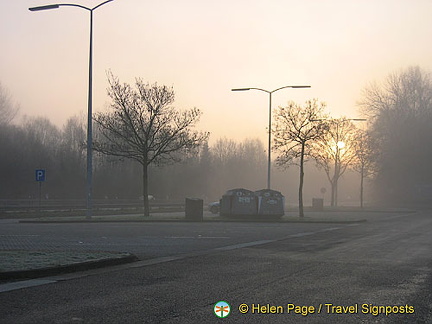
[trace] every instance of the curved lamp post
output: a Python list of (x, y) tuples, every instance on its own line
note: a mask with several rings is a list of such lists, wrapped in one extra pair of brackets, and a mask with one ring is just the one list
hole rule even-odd
[(92, 215), (92, 59), (93, 53), (92, 49), (93, 41), (93, 11), (101, 6), (115, 0), (107, 0), (92, 8), (89, 8), (81, 5), (75, 4), (63, 3), (65, 4), (54, 4), (35, 7), (29, 8), (30, 11), (40, 11), (45, 10), (56, 9), (62, 6), (67, 6), (78, 7), (86, 10), (90, 12), (90, 38), (89, 61), (89, 68), (88, 91), (88, 114), (87, 137), (87, 184), (86, 191), (87, 195), (86, 204), (87, 209), (86, 216), (89, 220)]
[(267, 185), (267, 189), (270, 189), (271, 179), (270, 181), (271, 175), (271, 117), (272, 97), (272, 93), (273, 93), (279, 90), (287, 88), (310, 88), (310, 86), (306, 86), (300, 85), (298, 86), (287, 86), (281, 87), (271, 91), (266, 90), (258, 88), (236, 88), (231, 90), (234, 91), (240, 91), (257, 90), (265, 92), (269, 94), (269, 125), (268, 130), (269, 128), (268, 147), (268, 166)]

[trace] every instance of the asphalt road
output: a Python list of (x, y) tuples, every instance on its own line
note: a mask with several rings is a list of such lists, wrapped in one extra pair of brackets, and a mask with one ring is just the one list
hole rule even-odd
[(0, 249), (38, 249), (54, 251), (58, 250), (79, 251), (112, 251), (133, 253), (141, 259), (169, 256), (193, 252), (206, 251), (215, 248), (259, 241), (270, 241), (327, 230), (340, 229), (340, 224), (307, 224), (293, 223), (287, 224), (275, 222), (271, 223), (233, 222), (178, 222), (120, 223), (64, 223), (36, 224), (18, 223), (14, 220), (2, 220), (0, 224)]
[[(223, 321), (229, 323), (300, 323), (432, 323), (432, 212), (421, 212), (414, 214), (372, 214), (367, 223), (353, 224), (233, 223), (155, 223), (99, 224), (18, 224), (4, 220), (0, 227), (0, 241), (5, 249), (25, 245), (30, 248), (127, 251), (136, 254), (143, 262), (19, 283), (25, 288), (0, 292), (0, 323), (215, 323)], [(219, 301), (226, 301), (231, 307), (231, 313), (222, 320), (214, 314), (214, 304)], [(385, 315), (385, 312), (405, 313)]]

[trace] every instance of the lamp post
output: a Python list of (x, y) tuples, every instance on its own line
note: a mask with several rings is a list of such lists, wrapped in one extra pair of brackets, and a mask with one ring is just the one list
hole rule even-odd
[(272, 93), (273, 93), (279, 90), (287, 88), (310, 88), (310, 86), (305, 86), (302, 85), (298, 86), (287, 86), (281, 87), (271, 91), (266, 90), (258, 88), (236, 88), (231, 90), (234, 91), (240, 91), (257, 90), (265, 92), (269, 94), (269, 124), (268, 131), (269, 129), (268, 144), (268, 166), (267, 185), (267, 189), (270, 189), (271, 185), (271, 179), (270, 181), (271, 175), (271, 119), (272, 97)]
[(93, 49), (92, 51), (93, 43), (93, 11), (102, 6), (114, 0), (107, 0), (92, 8), (89, 8), (81, 5), (75, 4), (64, 3), (60, 4), (54, 4), (35, 7), (29, 8), (30, 11), (40, 11), (45, 10), (56, 9), (62, 6), (69, 6), (81, 8), (86, 10), (90, 12), (90, 35), (89, 58), (89, 67), (88, 90), (88, 114), (87, 137), (87, 171), (86, 200), (86, 218), (90, 219), (92, 215), (92, 69)]

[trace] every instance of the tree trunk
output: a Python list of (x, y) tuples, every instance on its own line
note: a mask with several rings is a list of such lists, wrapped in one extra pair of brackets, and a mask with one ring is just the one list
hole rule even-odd
[(147, 164), (143, 164), (143, 195), (144, 213), (144, 217), (149, 217), (150, 215), (150, 209), (148, 195), (148, 166)]
[(337, 179), (338, 161), (338, 148), (336, 145), (336, 153), (334, 167), (334, 173), (333, 178), (331, 182), (331, 191), (332, 189), (331, 196), (331, 207), (336, 206), (337, 194)]
[(331, 205), (332, 207), (335, 206), (335, 195), (336, 191), (335, 182), (333, 178), (333, 181), (331, 183)]
[(305, 145), (306, 144), (302, 143), (301, 153), (300, 160), (300, 172), (299, 191), (299, 217), (304, 217), (303, 195), (303, 191), (304, 173), (304, 157)]
[(334, 186), (334, 206), (338, 206), (338, 179), (339, 179), (338, 177), (335, 181)]

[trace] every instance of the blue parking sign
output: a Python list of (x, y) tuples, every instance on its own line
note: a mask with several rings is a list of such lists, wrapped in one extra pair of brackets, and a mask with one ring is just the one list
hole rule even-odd
[(44, 182), (45, 180), (45, 169), (39, 169), (35, 170), (35, 175), (36, 181), (40, 182)]

